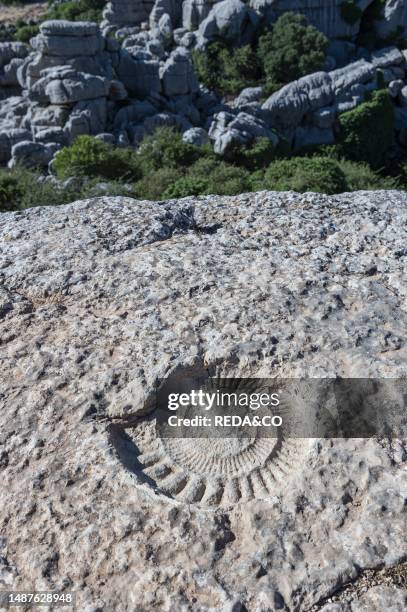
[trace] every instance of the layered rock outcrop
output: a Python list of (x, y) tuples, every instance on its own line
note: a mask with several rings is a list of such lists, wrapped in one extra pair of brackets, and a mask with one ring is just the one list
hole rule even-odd
[[(346, 2), (341, 0), (185, 0), (178, 2), (166, 0), (111, 0), (104, 14), (106, 22), (111, 25), (124, 27), (135, 26), (148, 22), (152, 13), (152, 23), (157, 25), (160, 18), (165, 14), (169, 16), (173, 28), (183, 27), (189, 30), (199, 30), (203, 21), (201, 35), (216, 36), (220, 27), (232, 28), (236, 37), (236, 29), (241, 29), (245, 17), (249, 15), (259, 17), (273, 23), (284, 12), (290, 11), (304, 14), (312, 24), (331, 38), (343, 38), (353, 36), (358, 33), (363, 16), (375, 0), (358, 0)], [(374, 23), (378, 33), (384, 37), (391, 35), (398, 29), (407, 29), (407, 10), (405, 0), (385, 0), (379, 18)]]
[(17, 70), (22, 64), (29, 51), (28, 46), (22, 43), (12, 42), (6, 42), (4, 43), (0, 43), (0, 100), (14, 95), (20, 93), (20, 89), (17, 77)]
[[(214, 610), (360, 611), (368, 609), (404, 611), (407, 597), (402, 585), (407, 547), (405, 536), (406, 442), (397, 438), (283, 440), (280, 451), (269, 456), (272, 477), (262, 482), (252, 461), (239, 476), (241, 498), (232, 498), (223, 486), (226, 478), (218, 455), (244, 454), (244, 447), (222, 440), (195, 439), (193, 444), (160, 444), (148, 427), (155, 419), (151, 400), (157, 380), (208, 371), (231, 376), (406, 378), (406, 193), (366, 192), (332, 197), (263, 192), (226, 198), (212, 196), (160, 203), (108, 198), (0, 215), (0, 398), (1, 540), (0, 583), (3, 590), (50, 590), (75, 591), (79, 609), (175, 609)], [(197, 474), (205, 486), (193, 489), (188, 478), (173, 480), (180, 471)], [(210, 470), (200, 458), (213, 458)]]
[[(40, 34), (31, 40), (31, 47), (16, 43), (3, 43), (0, 47), (0, 91), (5, 100), (0, 111), (0, 163), (26, 163), (30, 151), (40, 165), (46, 166), (58, 148), (71, 143), (81, 134), (99, 135), (120, 146), (138, 146), (143, 137), (159, 126), (172, 126), (197, 142), (210, 142), (217, 153), (225, 156), (237, 146), (250, 146), (259, 138), (267, 138), (276, 145), (283, 137), (294, 151), (310, 146), (334, 143), (337, 137), (338, 115), (363, 103), (372, 90), (387, 87), (395, 107), (396, 146), (405, 147), (407, 142), (407, 51), (391, 44), (373, 53), (349, 40), (342, 40), (346, 30), (348, 38), (359, 30), (360, 18), (349, 24), (343, 4), (336, 0), (326, 3), (315, 0), (305, 2), (224, 0), (217, 2), (189, 0), (182, 4), (168, 0), (138, 1), (127, 13), (127, 3), (111, 4), (106, 10), (107, 19), (100, 30), (98, 24), (83, 22), (49, 21), (41, 25)], [(304, 77), (283, 87), (265, 101), (262, 87), (250, 87), (227, 101), (198, 82), (191, 55), (194, 49), (204, 49), (209, 42), (222, 35), (234, 46), (250, 42), (264, 24), (270, 24), (282, 13), (289, 10), (304, 12), (312, 23), (329, 34), (330, 42), (324, 70)], [(388, 36), (396, 15), (400, 16), (399, 35), (406, 22), (405, 2), (387, 3), (383, 9), (381, 23)], [(352, 15), (365, 15), (371, 3), (367, 0), (354, 3)], [(340, 30), (344, 22), (348, 29)]]

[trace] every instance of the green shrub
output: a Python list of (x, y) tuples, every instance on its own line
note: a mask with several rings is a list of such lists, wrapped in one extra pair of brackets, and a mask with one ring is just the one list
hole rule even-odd
[(386, 90), (381, 90), (373, 93), (370, 100), (339, 116), (340, 128), (338, 147), (342, 156), (350, 160), (367, 162), (374, 169), (383, 167), (386, 163), (389, 150), (393, 143), (394, 127), (394, 114), (393, 105)]
[(287, 12), (280, 17), (273, 26), (272, 30), (262, 35), (259, 40), (257, 53), (268, 82), (275, 84), (285, 84), (322, 68), (325, 59), (328, 43), (328, 39), (314, 27), (308, 24), (307, 20), (303, 15)]
[(180, 198), (188, 196), (196, 196), (208, 193), (208, 178), (188, 175), (179, 177), (174, 183), (170, 184), (163, 194), (164, 199)]
[(14, 35), (14, 40), (25, 43), (29, 43), (30, 39), (37, 35), (39, 31), (39, 26), (35, 25), (23, 25), (17, 29)]
[(202, 51), (194, 50), (192, 54), (193, 61), (196, 73), (200, 82), (210, 89), (218, 92), (221, 94), (236, 94), (246, 87), (257, 84), (258, 79), (260, 75), (258, 62), (256, 54), (249, 45), (238, 48), (232, 48), (224, 41), (217, 41), (208, 45), (207, 51)]
[(198, 159), (206, 154), (211, 154), (209, 148), (200, 147), (183, 142), (182, 135), (170, 128), (166, 127), (162, 127), (157, 129), (152, 135), (144, 138), (138, 150), (138, 156), (142, 170), (146, 173), (163, 168), (169, 168), (186, 167), (192, 164)]
[(71, 21), (89, 21), (100, 22), (102, 19), (102, 15), (103, 9), (106, 3), (106, 0), (73, 0), (54, 5), (48, 10), (46, 18), (49, 19), (65, 19)]
[(212, 159), (200, 159), (191, 169), (189, 174), (199, 177), (208, 177), (208, 185), (206, 193), (213, 193), (219, 195), (232, 195), (250, 190), (250, 173), (244, 168), (233, 163), (228, 162), (217, 156)]
[(340, 6), (341, 16), (344, 21), (349, 24), (352, 25), (356, 23), (361, 19), (363, 12), (360, 8), (356, 3), (355, 0), (344, 0)]
[(97, 177), (114, 180), (123, 179), (137, 181), (141, 176), (141, 172), (137, 155), (132, 150), (126, 149), (116, 148), (90, 136), (83, 135), (78, 137), (70, 147), (66, 147), (62, 149), (56, 154), (54, 162), (54, 168), (56, 173), (59, 178), (66, 178), (74, 176), (91, 178)]
[(140, 199), (153, 200), (161, 200), (171, 196), (165, 195), (170, 188), (183, 176), (183, 170), (176, 168), (160, 168), (150, 172), (146, 175), (134, 185), (134, 196)]
[(202, 158), (193, 165), (184, 176), (179, 178), (175, 183), (166, 190), (164, 197), (169, 198), (184, 197), (188, 195), (202, 195), (206, 194), (227, 195), (233, 195), (250, 190), (250, 176), (247, 170), (233, 165), (215, 158)]
[(10, 175), (7, 171), (2, 171), (0, 174), (0, 211), (2, 212), (11, 210), (15, 210), (16, 204), (21, 200), (22, 194), (22, 188), (19, 184), (18, 177)]
[(4, 169), (0, 170), (0, 211), (22, 210), (30, 207), (65, 204), (76, 200), (80, 198), (78, 192), (71, 189), (60, 189), (50, 182), (41, 180), (44, 178), (40, 173), (20, 167), (16, 167), (11, 170)]
[(398, 183), (396, 179), (388, 176), (382, 176), (371, 169), (368, 164), (349, 161), (341, 158), (338, 162), (341, 169), (345, 176), (348, 191), (369, 190), (394, 189), (398, 188)]
[(252, 184), (255, 189), (268, 189), (278, 191), (289, 191), (304, 192), (309, 191), (329, 194), (340, 193), (347, 190), (347, 185), (345, 175), (338, 162), (332, 159), (324, 157), (294, 157), (290, 159), (274, 161), (264, 173), (263, 177), (258, 173), (252, 178)]
[(236, 147), (230, 152), (228, 156), (233, 162), (246, 168), (252, 171), (268, 166), (276, 157), (276, 148), (270, 140), (266, 138), (258, 138), (250, 147), (244, 146)]

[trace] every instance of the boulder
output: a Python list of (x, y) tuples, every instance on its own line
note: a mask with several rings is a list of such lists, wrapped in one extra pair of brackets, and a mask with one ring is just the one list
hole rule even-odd
[(44, 144), (39, 142), (25, 141), (21, 141), (13, 146), (11, 152), (12, 157), (9, 166), (11, 168), (17, 165), (22, 165), (28, 167), (47, 167), (56, 152), (60, 147), (58, 143)]
[(115, 145), (115, 138), (113, 134), (111, 133), (102, 133), (95, 136), (96, 139), (101, 141), (107, 144), (111, 145)]
[(249, 87), (242, 90), (238, 96), (233, 102), (234, 107), (238, 108), (249, 103), (259, 101), (263, 93), (263, 86), (257, 87)]
[(394, 47), (389, 47), (376, 51), (371, 54), (371, 62), (375, 68), (386, 68), (390, 66), (400, 65), (404, 62), (404, 58), (402, 54), (398, 48), (393, 46)]
[(275, 146), (279, 141), (279, 139), (275, 132), (263, 121), (259, 118), (244, 112), (240, 112), (237, 116), (224, 112), (215, 115), (209, 131), (209, 135), (214, 144), (214, 151), (219, 154), (224, 155), (232, 152), (235, 146), (244, 146), (252, 144), (254, 140), (261, 138), (265, 138), (272, 141)]
[(44, 36), (52, 36), (65, 37), (69, 39), (72, 37), (84, 38), (98, 36), (99, 32), (99, 28), (97, 24), (92, 22), (87, 22), (60, 20), (48, 20), (40, 24), (40, 33)]
[(3, 101), (0, 106), (0, 131), (4, 129), (7, 131), (16, 128), (20, 128), (29, 110), (29, 101), (26, 97), (18, 96), (12, 96)]
[(135, 101), (130, 105), (124, 107), (118, 110), (114, 119), (114, 128), (117, 130), (123, 130), (128, 125), (135, 123), (139, 123), (149, 116), (155, 115), (158, 109), (145, 99), (144, 101)]
[(78, 136), (85, 135), (90, 135), (90, 129), (89, 122), (88, 118), (85, 113), (79, 113), (70, 116), (64, 127), (64, 135), (68, 144), (72, 144)]
[(182, 21), (183, 27), (189, 30), (196, 30), (209, 14), (213, 6), (219, 0), (184, 0), (182, 7)]
[(404, 86), (404, 81), (402, 80), (392, 80), (388, 85), (388, 89), (389, 93), (392, 98), (397, 98), (397, 97), (401, 91)]
[(74, 70), (85, 73), (97, 76), (102, 76), (108, 78), (113, 78), (111, 62), (105, 61), (107, 58), (101, 54), (92, 57), (88, 56), (49, 56), (38, 53), (30, 55), (25, 61), (23, 65), (17, 70), (17, 77), (20, 84), (23, 88), (31, 89), (42, 76), (42, 72), (51, 68), (58, 68), (62, 66), (68, 66)]
[(4, 67), (3, 74), (0, 74), (0, 87), (9, 87), (18, 86), (19, 82), (17, 76), (18, 69), (24, 64), (24, 59), (20, 58), (14, 58)]
[(57, 143), (61, 145), (66, 145), (67, 143), (66, 135), (62, 127), (52, 127), (50, 128), (41, 128), (36, 130), (35, 133), (34, 138), (36, 142), (40, 142), (44, 144), (51, 143)]
[(197, 146), (203, 146), (209, 143), (209, 135), (204, 129), (200, 128), (193, 128), (186, 130), (183, 134), (183, 138), (182, 138), (185, 143), (190, 144)]
[(54, 56), (66, 56), (68, 50), (72, 56), (92, 56), (101, 51), (102, 51), (102, 41), (97, 35), (81, 37), (77, 36), (45, 35), (39, 34), (31, 40), (31, 45), (36, 51), (45, 55)]
[(27, 122), (34, 127), (63, 127), (68, 119), (69, 115), (70, 109), (64, 106), (56, 105), (49, 105), (45, 107), (38, 105), (32, 105), (26, 117)]
[(112, 0), (108, 2), (104, 11), (103, 16), (106, 23), (116, 26), (124, 26), (128, 27), (132, 25), (137, 25), (147, 21), (150, 12), (154, 4), (154, 0)]
[(340, 95), (349, 90), (351, 86), (358, 84), (363, 84), (369, 82), (375, 77), (376, 71), (375, 67), (371, 63), (364, 60), (359, 60), (329, 73), (331, 79), (333, 92), (335, 96)]
[(48, 103), (53, 104), (73, 104), (81, 100), (89, 100), (108, 96), (110, 83), (102, 77), (87, 74), (78, 72), (69, 67), (61, 67), (44, 71), (42, 76), (31, 89), (29, 93), (30, 98), (44, 104)]
[(199, 86), (189, 54), (184, 48), (176, 48), (160, 70), (160, 77), (162, 81), (162, 85), (163, 93), (168, 97), (191, 94), (198, 92)]
[(199, 126), (201, 123), (201, 115), (199, 111), (196, 107), (191, 101), (191, 96), (186, 95), (184, 96), (176, 96), (168, 100), (165, 108), (173, 113), (178, 114), (183, 116), (194, 125)]
[(405, 87), (402, 87), (399, 93), (399, 99), (402, 107), (407, 107), (407, 86), (403, 86)]
[(115, 102), (119, 102), (128, 99), (128, 93), (125, 87), (121, 81), (115, 79), (110, 81), (109, 85), (108, 96), (109, 100), (111, 100)]
[(26, 44), (17, 42), (0, 42), (0, 69), (10, 63), (12, 59), (18, 58), (22, 59), (26, 57), (29, 53), (29, 48)]
[(0, 127), (0, 163), (4, 163), (9, 161), (11, 157), (11, 152), (14, 145), (18, 143), (23, 141), (27, 141), (31, 139), (31, 132), (25, 129), (18, 128), (10, 129), (6, 131), (1, 131)]
[(88, 134), (95, 135), (106, 131), (107, 117), (107, 103), (106, 98), (98, 98), (93, 100), (83, 100), (76, 103), (73, 108), (70, 117), (74, 119), (80, 116), (81, 120), (86, 120), (88, 127)]
[(262, 106), (262, 108), (266, 113), (270, 125), (283, 130), (297, 125), (301, 122), (306, 113), (324, 106), (331, 104), (333, 100), (332, 80), (329, 73), (319, 72), (304, 77), (285, 86), (281, 89), (270, 96)]
[(140, 98), (145, 98), (159, 92), (161, 88), (159, 72), (159, 64), (155, 58), (150, 54), (143, 52), (137, 52), (132, 55), (125, 49), (121, 49), (120, 58), (117, 73), (119, 78), (123, 83), (128, 92)]
[(206, 18), (199, 26), (198, 35), (205, 40), (213, 40), (217, 37), (221, 37), (237, 43), (248, 38), (246, 30), (252, 30), (250, 33), (254, 32), (253, 25), (254, 17), (255, 13), (249, 9), (249, 7), (240, 0), (224, 0), (215, 4)]
[(151, 29), (158, 27), (162, 32), (162, 23), (160, 23), (164, 15), (167, 15), (171, 29), (171, 36), (173, 29), (178, 27), (182, 22), (182, 3), (178, 0), (155, 0), (154, 5), (149, 16), (150, 27)]
[(391, 36), (396, 32), (399, 31), (401, 36), (406, 34), (407, 30), (407, 4), (405, 0), (385, 0), (384, 6), (382, 7), (381, 16), (374, 24), (377, 35), (383, 39), (386, 39)]

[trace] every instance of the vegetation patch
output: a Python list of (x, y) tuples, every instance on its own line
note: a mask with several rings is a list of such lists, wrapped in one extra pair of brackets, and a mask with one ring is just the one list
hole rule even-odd
[(236, 49), (229, 46), (226, 41), (221, 40), (210, 43), (205, 51), (193, 51), (193, 59), (195, 70), (200, 81), (207, 87), (223, 95), (236, 94), (246, 87), (264, 84), (268, 95), (285, 84), (322, 68), (326, 55), (328, 40), (325, 35), (309, 24), (305, 16), (289, 12), (283, 14), (268, 31), (264, 32), (253, 46), (247, 45)]
[(235, 49), (231, 47), (224, 41), (217, 41), (208, 45), (207, 51), (202, 51), (194, 50), (192, 56), (195, 69), (198, 78), (206, 87), (223, 95), (239, 93), (244, 88), (257, 84), (261, 74), (257, 56), (249, 44), (248, 45)]
[(339, 117), (340, 131), (338, 142), (338, 146), (342, 155), (349, 160), (367, 162), (374, 170), (386, 166), (389, 151), (392, 146), (394, 137), (394, 108), (386, 89), (373, 92), (371, 99), (352, 110), (344, 113)]
[(305, 16), (288, 12), (283, 14), (275, 23), (271, 30), (260, 36), (257, 53), (261, 65), (262, 65), (268, 86), (274, 88), (288, 83), (301, 77), (321, 69), (325, 60), (328, 43), (327, 37), (309, 24)]

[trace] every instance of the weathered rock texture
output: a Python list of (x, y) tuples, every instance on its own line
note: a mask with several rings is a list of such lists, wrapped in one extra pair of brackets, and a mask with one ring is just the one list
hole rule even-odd
[[(205, 367), (227, 376), (396, 377), (406, 376), (406, 243), (407, 195), (398, 192), (358, 193), (333, 197), (263, 192), (227, 198), (206, 197), (161, 203), (140, 202), (121, 198), (89, 200), (66, 206), (3, 214), (0, 218), (0, 388), (1, 420), (0, 587), (75, 590), (80, 610), (316, 610), (404, 610), (407, 598), (401, 586), (407, 552), (405, 523), (406, 447), (401, 440), (287, 440), (284, 456), (273, 461), (276, 479), (268, 483), (260, 500), (254, 474), (247, 472), (248, 487), (238, 502), (222, 505), (222, 477), (199, 503), (189, 503), (182, 484), (165, 490), (165, 474), (157, 468), (147, 435), (139, 456), (140, 431), (148, 431), (147, 409), (155, 381)], [(170, 445), (164, 449), (172, 471), (180, 457)], [(213, 453), (216, 446), (197, 440), (197, 450)], [(340, 603), (326, 602), (333, 595)]]

